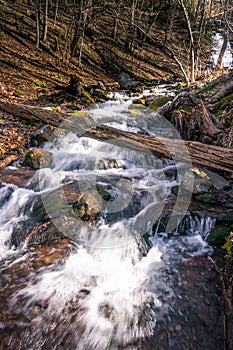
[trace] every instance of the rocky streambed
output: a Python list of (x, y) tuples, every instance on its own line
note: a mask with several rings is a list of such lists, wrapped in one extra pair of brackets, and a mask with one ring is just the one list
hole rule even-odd
[[(79, 136), (65, 130), (60, 125), (56, 129), (46, 126), (31, 139), (33, 147), (26, 156), (0, 171), (1, 234), (0, 239), (1, 265), (1, 347), (11, 349), (185, 349), (224, 349), (224, 325), (222, 311), (222, 292), (219, 273), (209, 256), (215, 260), (219, 256), (216, 246), (222, 246), (231, 232), (232, 218), (232, 181), (231, 176), (187, 163), (160, 158), (148, 151), (140, 151), (115, 140), (97, 141), (82, 132)], [(88, 118), (93, 122), (140, 134), (173, 137), (175, 132), (173, 124), (167, 124), (164, 118), (158, 118), (158, 113), (128, 101), (116, 100), (101, 104), (88, 111)], [(178, 121), (178, 109), (172, 114), (169, 105), (158, 106)], [(219, 137), (223, 130), (219, 124), (213, 123), (216, 132), (214, 136)], [(202, 128), (198, 135), (209, 140), (211, 135)], [(192, 117), (193, 112), (178, 106), (187, 118)], [(186, 130), (186, 138), (198, 137), (196, 132), (191, 135), (190, 130)], [(87, 117), (86, 113), (77, 118)]]

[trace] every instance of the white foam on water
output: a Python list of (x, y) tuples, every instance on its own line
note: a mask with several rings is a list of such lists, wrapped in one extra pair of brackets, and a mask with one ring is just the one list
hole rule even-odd
[(14, 226), (15, 228), (19, 222), (25, 221), (28, 217), (25, 211), (25, 206), (34, 194), (33, 191), (20, 188), (11, 185), (7, 185), (0, 189), (0, 201), (3, 200), (6, 195), (9, 196), (8, 200), (2, 205), (0, 213), (0, 221), (1, 225), (0, 230), (0, 259), (2, 259), (9, 254), (13, 252), (12, 247), (10, 243), (11, 236)]
[[(58, 271), (44, 273), (39, 281), (20, 292), (30, 298), (30, 303), (40, 300), (49, 300), (49, 304), (44, 317), (51, 318), (55, 315), (62, 315), (66, 321), (63, 327), (72, 330), (77, 338), (77, 349), (94, 349), (101, 350), (109, 348), (110, 344), (126, 344), (130, 342), (150, 335), (155, 327), (156, 321), (155, 308), (159, 308), (161, 304), (155, 292), (150, 291), (149, 284), (149, 278), (151, 265), (157, 265), (157, 269), (161, 264), (161, 253), (155, 245), (146, 256), (140, 259), (137, 245), (134, 241), (127, 247), (110, 250), (96, 250), (89, 253), (84, 249), (80, 248), (77, 253), (68, 258), (63, 269)], [(67, 306), (77, 302), (77, 318), (71, 322)], [(143, 311), (146, 305), (151, 305), (150, 316), (146, 322), (142, 320)], [(84, 329), (83, 333), (78, 334), (74, 331), (81, 325)], [(82, 299), (82, 293), (87, 294)], [(116, 348), (112, 345), (112, 349)]]

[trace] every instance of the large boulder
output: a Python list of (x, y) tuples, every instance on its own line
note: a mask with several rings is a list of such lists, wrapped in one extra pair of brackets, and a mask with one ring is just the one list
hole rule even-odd
[(106, 197), (106, 191), (102, 190), (98, 187), (97, 191), (89, 190), (84, 191), (80, 192), (79, 183), (74, 181), (73, 183), (66, 184), (55, 190), (49, 193), (44, 195), (41, 199), (36, 201), (33, 206), (32, 210), (32, 214), (35, 219), (45, 222), (49, 220), (49, 219), (58, 221), (57, 220), (63, 217), (65, 217), (71, 221), (76, 218), (85, 221), (92, 221), (96, 219), (103, 209), (102, 202), (103, 197), (107, 198)]
[(230, 183), (226, 179), (219, 175), (209, 170), (200, 167), (195, 166), (191, 168), (186, 172), (185, 180), (182, 183), (182, 188), (188, 191), (190, 191), (195, 195), (199, 195), (205, 193), (216, 192), (223, 189), (230, 188)]
[(184, 180), (182, 181), (180, 190), (185, 193), (186, 191), (191, 192), (194, 200), (206, 203), (217, 205), (222, 205), (226, 207), (233, 208), (233, 191), (230, 183), (226, 179), (219, 175), (211, 171), (201, 167), (194, 166), (187, 171)]

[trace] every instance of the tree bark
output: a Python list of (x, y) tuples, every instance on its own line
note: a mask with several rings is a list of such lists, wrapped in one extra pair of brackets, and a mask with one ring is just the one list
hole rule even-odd
[(36, 14), (36, 47), (39, 48), (40, 44), (40, 0), (36, 0), (35, 2)]
[(222, 33), (223, 39), (223, 43), (217, 60), (216, 69), (220, 68), (222, 67), (222, 63), (224, 55), (227, 49), (228, 39), (228, 34), (226, 33)]
[(57, 19), (59, 4), (59, 0), (56, 0), (54, 14), (54, 27), (56, 24)]
[[(188, 12), (183, 0), (180, 0), (181, 5), (184, 13), (186, 22), (188, 29), (190, 40), (190, 49), (191, 63), (190, 67), (191, 73), (191, 83), (195, 83), (195, 51), (193, 34), (191, 26), (190, 18)], [(189, 81), (188, 84), (189, 86)]]
[(16, 116), (35, 122), (41, 121), (44, 124), (49, 124), (56, 127), (61, 126), (67, 129), (80, 135), (86, 135), (101, 140), (106, 140), (109, 142), (116, 140), (120, 141), (120, 145), (129, 148), (140, 151), (149, 151), (160, 157), (171, 159), (178, 161), (189, 163), (190, 159), (193, 164), (199, 165), (229, 173), (233, 173), (233, 149), (229, 148), (224, 148), (212, 145), (207, 145), (199, 142), (191, 141), (185, 141), (177, 139), (173, 139), (162, 137), (154, 137), (118, 130), (107, 126), (99, 125), (94, 125), (93, 121), (87, 117), (69, 118), (69, 116), (61, 113), (48, 111), (35, 107), (23, 106), (19, 104), (11, 104), (7, 102), (0, 101), (0, 109)]
[(47, 0), (45, 0), (44, 9), (44, 16), (43, 31), (43, 40), (45, 43), (47, 39), (48, 23), (48, 7), (49, 1)]

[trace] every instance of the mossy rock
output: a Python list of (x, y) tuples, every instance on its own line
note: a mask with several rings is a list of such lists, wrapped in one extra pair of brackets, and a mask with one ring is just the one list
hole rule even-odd
[(149, 106), (150, 109), (154, 111), (155, 111), (160, 107), (161, 107), (167, 103), (168, 102), (172, 100), (171, 97), (163, 96), (164, 97), (159, 97), (154, 100)]
[(128, 109), (127, 114), (132, 115), (142, 115), (142, 110), (138, 109)]
[(229, 103), (233, 100), (233, 93), (223, 98), (217, 103), (217, 108), (216, 106), (215, 112), (214, 112), (217, 117), (221, 116), (223, 112), (227, 107)]
[[(80, 192), (78, 187), (78, 183), (74, 182), (63, 186), (55, 190), (50, 193), (44, 195), (42, 200), (38, 200), (34, 205), (32, 209), (32, 214), (35, 219), (45, 223), (49, 218), (57, 221), (59, 218), (63, 218), (67, 217), (71, 223), (72, 219), (77, 219), (77, 215), (82, 221), (91, 221), (96, 219), (101, 212), (103, 208), (103, 197), (108, 198), (107, 191), (99, 187), (99, 192), (101, 192), (101, 196), (97, 191), (84, 192)], [(65, 228), (65, 219), (64, 222), (61, 222), (61, 227)]]
[(177, 91), (177, 85), (170, 85), (172, 86), (168, 86), (167, 89), (169, 91)]
[(133, 109), (132, 110), (138, 109), (136, 110), (144, 111), (146, 109), (145, 106), (145, 99), (144, 101), (143, 99), (144, 103), (133, 103), (133, 104), (129, 106), (129, 110)]
[(49, 166), (51, 164), (52, 160), (52, 155), (50, 152), (40, 149), (32, 149), (34, 150), (29, 150), (26, 154), (24, 163), (31, 168), (37, 170), (41, 168), (45, 168)]
[(111, 194), (100, 184), (97, 183), (96, 186), (98, 192), (105, 201), (110, 201), (112, 198)]
[(103, 207), (102, 203), (102, 199), (100, 195), (96, 192), (89, 192), (81, 194), (77, 202), (72, 205), (72, 210), (73, 214), (77, 215), (84, 221), (91, 221), (96, 219), (97, 217), (101, 212)]
[(106, 95), (108, 94), (100, 90), (98, 90), (97, 89), (93, 91), (92, 96), (95, 98), (96, 102), (104, 102), (109, 100), (110, 99), (108, 95)]
[(91, 115), (91, 112), (89, 111), (77, 111), (73, 113), (72, 112), (72, 116), (81, 117), (86, 117)]
[(217, 193), (215, 192), (217, 191), (213, 191), (209, 190), (209, 192), (203, 193), (196, 195), (195, 196), (195, 200), (202, 201), (206, 203), (214, 203), (216, 198)]
[(91, 96), (87, 91), (83, 90), (82, 89), (81, 96), (81, 97), (85, 99), (87, 103), (88, 101), (89, 103), (92, 102), (92, 97)]
[(132, 105), (132, 109), (133, 108), (136, 106), (140, 106), (141, 108), (145, 106), (146, 104), (146, 103), (145, 99), (139, 98), (140, 99), (135, 99)]
[(72, 104), (67, 104), (66, 107), (73, 110), (79, 110), (81, 108), (80, 104), (76, 103), (70, 103)]
[(143, 84), (147, 86), (151, 86), (152, 85), (152, 81), (148, 79), (144, 79), (143, 82)]
[(215, 246), (220, 246), (224, 245), (225, 241), (231, 230), (232, 229), (228, 226), (221, 225), (219, 224), (213, 228), (207, 238), (207, 242), (212, 245)]

